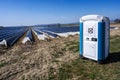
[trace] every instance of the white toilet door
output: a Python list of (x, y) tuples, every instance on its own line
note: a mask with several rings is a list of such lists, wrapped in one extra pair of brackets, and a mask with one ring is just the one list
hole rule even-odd
[(98, 44), (97, 46), (98, 38), (98, 29), (97, 31), (98, 27), (98, 21), (93, 21), (95, 20), (91, 21), (85, 21), (83, 25), (83, 56), (94, 60), (97, 60), (97, 50)]

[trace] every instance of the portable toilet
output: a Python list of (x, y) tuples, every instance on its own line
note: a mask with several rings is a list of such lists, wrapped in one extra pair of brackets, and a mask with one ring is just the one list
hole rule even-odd
[(82, 16), (84, 17), (80, 18), (80, 57), (83, 58), (88, 58), (94, 60), (99, 62), (97, 63), (101, 63), (105, 61), (109, 54), (109, 47), (110, 31), (110, 23), (109, 18), (103, 16), (97, 15), (88, 15), (86, 16)]

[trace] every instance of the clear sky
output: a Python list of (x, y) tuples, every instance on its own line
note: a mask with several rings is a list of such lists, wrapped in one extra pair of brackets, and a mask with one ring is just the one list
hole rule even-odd
[(112, 20), (116, 18), (120, 18), (120, 0), (0, 0), (0, 25), (5, 26), (26, 25), (44, 24), (57, 23), (66, 23), (79, 22), (79, 18), (85, 15), (92, 14), (96, 14), (103, 15), (108, 17)]

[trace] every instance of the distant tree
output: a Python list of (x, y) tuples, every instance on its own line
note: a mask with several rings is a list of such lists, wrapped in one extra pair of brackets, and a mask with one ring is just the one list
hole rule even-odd
[(2, 26), (0, 26), (0, 27), (4, 27)]
[(59, 28), (61, 25), (60, 23), (57, 24)]
[(114, 22), (116, 23), (120, 23), (120, 19), (115, 19)]

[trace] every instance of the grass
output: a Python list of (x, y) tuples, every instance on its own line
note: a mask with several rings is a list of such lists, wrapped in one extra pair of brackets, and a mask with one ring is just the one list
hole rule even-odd
[[(50, 80), (75, 80), (73, 79), (78, 80), (120, 80), (120, 36), (113, 36), (115, 37), (111, 37), (110, 44), (110, 56), (108, 62), (108, 63), (101, 65), (100, 65), (93, 61), (80, 59), (79, 58), (74, 60), (70, 63), (66, 63), (62, 65), (63, 66), (59, 68), (59, 71), (56, 77), (55, 76), (51, 78), (53, 79)], [(68, 47), (67, 48), (72, 51), (75, 52), (79, 53), (79, 42), (72, 42), (74, 41), (70, 42), (71, 43), (67, 44)]]
[(0, 68), (8, 64), (7, 62), (0, 62)]
[(120, 52), (120, 36), (113, 36), (115, 37), (111, 37), (110, 44), (110, 51), (111, 53), (116, 52)]
[(69, 64), (65, 64), (60, 68), (59, 72), (58, 76), (59, 74), (59, 80), (65, 80), (69, 79), (71, 80), (75, 78), (78, 80), (95, 80), (93, 79), (98, 80), (118, 80), (120, 79), (120, 75), (119, 71), (120, 73), (119, 69), (120, 69), (119, 67), (120, 65), (116, 64), (112, 65), (105, 64), (107, 65), (98, 65), (97, 63), (90, 61), (85, 60), (83, 63), (83, 60), (79, 59), (77, 59), (73, 61), (73, 62)]
[(73, 51), (71, 52), (75, 53), (79, 51), (79, 42), (77, 41), (71, 41), (66, 44), (66, 48), (70, 51)]
[(64, 54), (62, 51), (58, 51), (57, 53), (53, 53), (52, 56), (55, 56), (53, 57), (58, 58)]
[[(111, 37), (110, 44), (110, 56), (106, 64), (100, 65), (95, 62), (90, 60), (80, 59), (79, 57), (74, 59), (70, 59), (70, 63), (69, 61), (64, 62), (66, 59), (62, 60), (63, 62), (62, 62), (57, 58), (60, 58), (69, 54), (73, 54), (65, 58), (73, 57), (79, 54), (79, 42), (77, 40), (73, 41), (69, 41), (65, 42), (64, 47), (63, 46), (57, 47), (59, 46), (55, 46), (57, 45), (50, 47), (54, 50), (52, 51), (51, 52), (51, 56), (52, 60), (51, 61), (47, 63), (48, 65), (47, 69), (45, 69), (47, 72), (40, 74), (39, 70), (42, 69), (41, 66), (35, 67), (34, 64), (39, 65), (43, 65), (43, 63), (41, 64), (36, 64), (36, 62), (33, 64), (28, 64), (25, 66), (24, 66), (24, 62), (19, 64), (18, 62), (16, 65), (20, 65), (23, 64), (23, 66), (17, 67), (14, 72), (13, 70), (11, 73), (12, 74), (8, 74), (4, 77), (7, 79), (11, 79), (9, 77), (20, 76), (18, 75), (22, 74), (22, 70), (21, 72), (16, 70), (16, 69), (20, 69), (22, 67), (25, 67), (25, 72), (27, 72), (26, 76), (23, 70), (23, 74), (24, 73), (21, 77), (21, 80), (120, 80), (120, 36), (113, 36), (115, 37)], [(12, 66), (14, 69), (14, 65), (13, 65), (16, 61), (15, 62), (13, 61), (11, 65), (10, 61), (8, 62), (0, 62), (0, 66), (1, 70), (5, 68), (4, 67), (8, 68), (7, 65), (12, 69)], [(25, 60), (30, 57), (24, 56), (19, 56), (18, 60), (17, 61), (21, 62)], [(28, 74), (27, 70), (30, 70), (28, 71), (34, 70), (35, 68), (35, 72), (31, 73)], [(38, 72), (36, 72), (36, 69), (38, 69)], [(33, 60), (34, 61), (37, 59)], [(65, 52), (66, 54), (64, 54)], [(48, 58), (47, 56), (46, 58)], [(15, 59), (11, 59), (13, 60)], [(40, 58), (39, 60), (41, 60)], [(46, 62), (45, 65), (46, 66)], [(10, 65), (8, 65), (9, 63)], [(7, 71), (5, 72), (7, 73)], [(67, 52), (68, 50), (68, 53)], [(34, 73), (36, 74), (33, 74)]]

